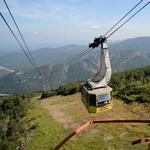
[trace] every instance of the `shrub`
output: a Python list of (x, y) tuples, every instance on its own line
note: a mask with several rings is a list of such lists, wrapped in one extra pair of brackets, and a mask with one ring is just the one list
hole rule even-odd
[(24, 135), (23, 134), (21, 131), (25, 131), (25, 128), (24, 123), (26, 123), (24, 119), (22, 119), (26, 116), (27, 112), (27, 108), (29, 100), (26, 95), (18, 95), (14, 96), (11, 96), (5, 97), (1, 100), (0, 107), (0, 149), (8, 149), (6, 150), (16, 149), (17, 145), (18, 147), (20, 137)]
[(55, 92), (53, 91), (47, 92), (43, 91), (41, 95), (41, 99), (47, 98), (55, 95)]
[(56, 90), (56, 94), (59, 95), (64, 95), (62, 96), (70, 95), (74, 94), (80, 91), (81, 82), (78, 82), (74, 83), (66, 84), (65, 86), (61, 86)]
[(114, 93), (114, 97), (118, 98), (122, 100), (127, 103), (135, 102), (142, 103), (146, 103), (144, 102), (150, 103), (150, 94), (149, 90), (150, 86), (150, 67), (148, 66), (149, 67), (140, 68), (128, 71), (117, 73), (113, 74), (111, 80), (111, 87), (112, 87), (115, 94)]

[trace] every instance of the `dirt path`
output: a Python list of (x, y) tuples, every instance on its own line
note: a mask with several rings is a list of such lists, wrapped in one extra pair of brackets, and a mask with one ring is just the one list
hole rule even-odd
[(71, 128), (75, 128), (79, 126), (79, 124), (75, 123), (75, 122), (72, 118), (67, 115), (66, 116), (63, 110), (69, 108), (67, 107), (73, 106), (79, 103), (77, 102), (79, 101), (72, 102), (68, 102), (64, 104), (59, 104), (51, 105), (49, 102), (49, 101), (44, 100), (46, 101), (41, 101), (41, 103), (44, 109), (45, 107), (46, 111), (47, 109), (49, 113), (52, 117), (53, 116), (54, 119), (62, 124), (63, 124), (64, 128), (66, 129)]
[(76, 95), (65, 97), (54, 97), (43, 100), (41, 102), (42, 107), (48, 111), (50, 115), (51, 116), (57, 121), (63, 125), (65, 129), (74, 129), (78, 127), (83, 123), (87, 121), (92, 119), (97, 120), (119, 119), (147, 119), (150, 117), (149, 114), (149, 109), (146, 109), (145, 106), (140, 105), (136, 104), (130, 105), (124, 104), (123, 102), (116, 100), (114, 100), (114, 104), (112, 109), (106, 112), (106, 111), (96, 114), (89, 114), (85, 107), (81, 101), (80, 99), (80, 95)]

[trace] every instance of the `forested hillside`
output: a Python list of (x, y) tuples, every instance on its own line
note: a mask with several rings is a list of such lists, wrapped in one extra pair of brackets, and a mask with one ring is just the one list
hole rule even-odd
[(24, 95), (26, 94), (22, 95), (10, 96), (0, 97), (0, 149), (3, 150), (13, 150), (17, 148), (18, 149), (22, 149), (25, 143), (30, 136), (30, 129), (34, 126), (30, 126), (30, 124), (27, 120), (26, 117), (30, 100), (30, 96), (28, 94)]
[[(128, 71), (115, 73), (112, 76), (111, 80), (110, 85), (113, 89), (113, 96), (118, 99), (122, 100), (127, 103), (134, 102), (145, 103), (143, 102), (150, 103), (150, 66), (148, 66), (146, 67), (134, 69)], [(85, 81), (82, 81), (78, 82), (66, 84), (65, 86), (60, 86), (54, 93), (57, 95), (67, 95), (74, 94), (80, 91), (80, 85)]]
[[(149, 61), (150, 55), (150, 37), (146, 36), (148, 37), (139, 37), (131, 39), (124, 40), (118, 43), (109, 43), (109, 47), (112, 65), (114, 71), (123, 70), (133, 67), (139, 67), (147, 64), (150, 63), (150, 59)], [(33, 57), (34, 57), (36, 61), (38, 66), (42, 66), (52, 64), (59, 64), (76, 55), (80, 53), (88, 47), (88, 42), (86, 46), (85, 44), (84, 46), (80, 45), (72, 44), (61, 47), (53, 48), (43, 48), (32, 51)], [(3, 67), (7, 67), (11, 69), (15, 69), (16, 70), (24, 68), (31, 68), (31, 66), (27, 59), (25, 58), (23, 53), (20, 52), (12, 53), (5, 55), (0, 55), (0, 63)], [(93, 52), (83, 58), (88, 58), (88, 62), (92, 63), (92, 59), (96, 60), (95, 61), (94, 64), (98, 63), (97, 62), (97, 57), (99, 53), (99, 49), (93, 51)]]
[(115, 97), (125, 101), (125, 102), (129, 103), (134, 101), (139, 102), (141, 103), (146, 102), (150, 103), (150, 66), (146, 66), (148, 67), (136, 69), (128, 71), (118, 73), (114, 73), (111, 79), (111, 85), (114, 91), (114, 95)]

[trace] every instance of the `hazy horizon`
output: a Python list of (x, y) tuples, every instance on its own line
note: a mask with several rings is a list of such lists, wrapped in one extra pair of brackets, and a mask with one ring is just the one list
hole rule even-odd
[[(77, 45), (84, 46), (88, 46), (89, 43), (83, 43), (85, 44), (81, 43), (80, 44), (76, 43), (68, 43), (64, 44), (66, 43), (62, 44), (54, 44), (54, 43), (50, 45), (47, 44), (43, 45), (45, 44), (37, 46), (33, 47), (34, 48), (30, 50), (32, 51), (36, 51), (44, 48), (58, 48), (71, 45)], [(22, 53), (22, 50), (21, 52), (20, 47), (15, 46), (17, 47), (15, 48), (16, 47), (11, 48), (13, 47), (10, 48), (6, 47), (8, 48), (3, 48), (1, 45), (0, 50), (0, 55), (4, 53), (4, 55), (6, 54), (20, 52), (18, 53)], [(114, 40), (110, 41), (109, 39), (109, 44), (114, 44), (122, 42), (126, 40), (137, 38), (150, 37), (150, 36), (140, 36), (140, 37), (126, 38), (128, 39), (118, 40)]]
[[(35, 1), (27, 0), (26, 1), (20, 0), (6, 0), (27, 42), (31, 50), (37, 49), (39, 47), (57, 47), (72, 44), (85, 45), (92, 41), (94, 37), (99, 36), (103, 34), (119, 19), (137, 3), (137, 0), (130, 1), (130, 0), (125, 1), (113, 0), (108, 1), (96, 0), (92, 1), (78, 0), (71, 0), (53, 1), (43, 0), (42, 2), (39, 0)], [(142, 36), (149, 36), (150, 34), (149, 25), (150, 27), (150, 20), (146, 19), (149, 17), (150, 12), (149, 5), (139, 14), (125, 26), (113, 36), (109, 39), (112, 41), (118, 41), (130, 38)], [(2, 19), (0, 19), (0, 36), (4, 38), (0, 38), (0, 53), (3, 49), (5, 50), (12, 49), (12, 51), (19, 48), (16, 42), (8, 30)], [(2, 13), (10, 24), (13, 29), (17, 33), (7, 10), (2, 0), (0, 3), (0, 8)], [(143, 5), (149, 1), (145, 0), (138, 8), (137, 10)]]

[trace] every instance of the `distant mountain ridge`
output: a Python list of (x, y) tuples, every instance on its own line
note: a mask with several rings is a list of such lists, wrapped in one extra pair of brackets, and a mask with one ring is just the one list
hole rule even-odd
[[(50, 86), (53, 90), (54, 89), (63, 84), (70, 82), (72, 82), (86, 79), (93, 76), (98, 70), (99, 69), (99, 65), (100, 57), (99, 58), (100, 50), (96, 49), (92, 52), (78, 61), (72, 64), (67, 63), (68, 58), (79, 53), (87, 48), (86, 46), (82, 46), (71, 45), (61, 48), (56, 48), (51, 52), (51, 55), (48, 55), (49, 50), (47, 49), (42, 50), (44, 51), (39, 50), (40, 55), (43, 60), (41, 60), (47, 62), (51, 61), (54, 63), (51, 63), (52, 69), (52, 73), (49, 79)], [(116, 72), (144, 66), (150, 65), (150, 37), (138, 37), (140, 38), (129, 39), (109, 46), (110, 56), (112, 67), (113, 72)], [(42, 80), (33, 69), (21, 69), (0, 79), (0, 93), (5, 93), (18, 92), (27, 91), (38, 90), (42, 89)], [(43, 72), (47, 66), (42, 66), (44, 67), (40, 67), (40, 68)], [(43, 57), (42, 55), (43, 51), (46, 52)], [(48, 59), (53, 57), (54, 58), (50, 60)], [(48, 60), (46, 60), (46, 56), (47, 58)]]
[[(59, 63), (64, 60), (71, 56), (72, 56), (79, 53), (86, 48), (87, 48), (86, 46), (76, 45), (71, 44), (73, 45), (67, 45), (62, 47), (54, 48), (42, 48), (31, 52), (36, 61), (38, 66), (41, 66), (49, 64), (55, 64)], [(0, 56), (0, 65), (17, 70), (18, 69), (27, 68), (31, 68), (31, 65), (23, 53), (19, 52), (21, 53), (11, 53), (6, 55)]]
[[(74, 55), (76, 55), (80, 53), (88, 47), (86, 46), (77, 45), (73, 44), (71, 44), (62, 47), (54, 48), (43, 48), (33, 51), (32, 50), (32, 55), (33, 55), (36, 61), (38, 66), (41, 66), (49, 64), (58, 64), (65, 60), (66, 59)], [(130, 39), (114, 44), (110, 45), (110, 54), (111, 52), (116, 53), (122, 53), (128, 52), (128, 53), (132, 52), (129, 50), (135, 51), (133, 52), (138, 52), (140, 56), (146, 57), (144, 56), (149, 56), (150, 38), (150, 37), (139, 37), (137, 38)], [(31, 68), (31, 64), (29, 63), (27, 59), (22, 52), (18, 53), (11, 53), (4, 55), (0, 56), (0, 65), (4, 66), (4, 67), (17, 70), (18, 69), (27, 68)]]

